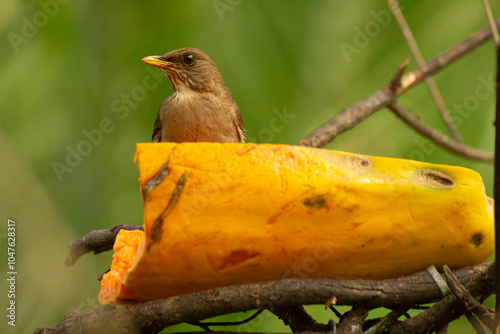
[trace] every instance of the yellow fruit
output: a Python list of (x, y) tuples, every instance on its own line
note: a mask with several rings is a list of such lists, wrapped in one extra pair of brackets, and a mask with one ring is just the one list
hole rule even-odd
[[(445, 264), (454, 268), (480, 263), (491, 255), (494, 247), (492, 202), (485, 194), (482, 180), (478, 173), (464, 168), (432, 164), (400, 159), (377, 157), (296, 146), (261, 144), (178, 143), (150, 143), (137, 145), (136, 157), (139, 169), (139, 179), (143, 195), (145, 235), (135, 234), (132, 239), (141, 244), (134, 259), (116, 260), (124, 275), (111, 272), (103, 279), (100, 300), (102, 304), (149, 300), (222, 286), (288, 278), (382, 279), (391, 278), (421, 270), (432, 264), (439, 268)], [(121, 234), (126, 241), (130, 232), (122, 230)]]

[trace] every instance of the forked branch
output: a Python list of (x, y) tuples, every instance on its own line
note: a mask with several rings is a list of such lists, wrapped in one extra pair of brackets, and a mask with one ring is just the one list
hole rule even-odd
[[(454, 61), (470, 52), (486, 41), (490, 39), (492, 35), (492, 29), (488, 26), (477, 32), (461, 42), (426, 63), (424, 67), (419, 68), (401, 77), (398, 89), (391, 95), (393, 81), (370, 95), (353, 106), (343, 110), (333, 118), (325, 123), (315, 130), (304, 139), (300, 141), (300, 145), (315, 147), (323, 147), (342, 133), (353, 128), (362, 121), (377, 111), (383, 108), (388, 108), (395, 103), (398, 97), (420, 83), (426, 78), (432, 75), (453, 63)], [(470, 158), (486, 161), (492, 161), (494, 157), (490, 154), (470, 147), (450, 138), (444, 140), (442, 136), (436, 143)], [(417, 129), (416, 123), (407, 119), (407, 123)], [(432, 139), (430, 135), (429, 131), (419, 131), (424, 135)], [(500, 19), (495, 22), (498, 28), (500, 25)]]

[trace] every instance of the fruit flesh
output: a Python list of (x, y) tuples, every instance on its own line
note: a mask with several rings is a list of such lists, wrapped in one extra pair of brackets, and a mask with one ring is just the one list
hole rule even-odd
[(138, 144), (136, 154), (144, 206), (145, 239), (137, 249), (137, 254), (123, 273), (120, 284), (101, 303), (151, 300), (220, 286), (289, 278), (383, 279), (412, 273), (433, 264), (439, 267), (445, 264), (454, 268), (480, 263), (493, 253), (492, 202), (486, 197), (481, 177), (476, 172), (464, 168), (293, 146), (264, 144), (172, 143)]

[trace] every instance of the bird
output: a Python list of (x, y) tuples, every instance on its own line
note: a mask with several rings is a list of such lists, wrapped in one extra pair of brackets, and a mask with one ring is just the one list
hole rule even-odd
[(173, 87), (173, 93), (163, 101), (156, 118), (152, 135), (152, 140), (158, 142), (214, 142), (245, 143), (245, 132), (242, 117), (238, 107), (225, 83), (215, 62), (202, 50), (195, 48), (183, 48), (166, 53), (161, 56), (150, 56), (143, 58), (142, 62), (158, 67), (166, 74)]

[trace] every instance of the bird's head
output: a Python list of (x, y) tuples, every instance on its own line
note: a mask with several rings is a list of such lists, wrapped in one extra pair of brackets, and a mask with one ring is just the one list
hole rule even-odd
[(207, 54), (200, 50), (195, 48), (184, 48), (172, 51), (161, 56), (149, 56), (142, 59), (142, 61), (148, 64), (159, 67), (167, 76), (173, 85), (174, 90), (178, 91), (187, 88), (200, 92), (211, 92), (218, 93), (218, 90), (227, 90), (220, 73), (215, 63)]

